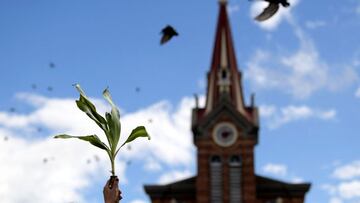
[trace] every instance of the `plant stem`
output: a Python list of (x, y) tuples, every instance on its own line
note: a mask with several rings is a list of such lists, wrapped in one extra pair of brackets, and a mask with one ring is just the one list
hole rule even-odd
[(115, 175), (115, 169), (114, 156), (111, 160), (111, 172), (114, 177)]
[(109, 150), (107, 150), (108, 155), (111, 162), (111, 173), (114, 177), (115, 175), (115, 156), (113, 156), (113, 153)]

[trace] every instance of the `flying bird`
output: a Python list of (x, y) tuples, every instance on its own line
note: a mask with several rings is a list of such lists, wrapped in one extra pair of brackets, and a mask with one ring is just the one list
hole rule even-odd
[(56, 159), (53, 157), (44, 157), (42, 161), (43, 161), (44, 164), (48, 163), (49, 161), (53, 161)]
[(55, 64), (52, 62), (50, 62), (49, 65), (49, 67), (53, 69), (54, 67), (55, 69)]
[(96, 162), (99, 162), (100, 160), (100, 158), (96, 155), (94, 155), (94, 158)]
[(135, 90), (138, 94), (139, 93), (141, 89), (139, 88), (141, 87), (136, 87)]
[(289, 4), (288, 0), (262, 0), (269, 2), (269, 4), (259, 15), (255, 17), (255, 20), (260, 21), (264, 21), (270, 18), (279, 10), (280, 4), (284, 7), (286, 7), (290, 6), (290, 2)]
[(49, 86), (48, 88), (47, 86), (47, 90), (50, 92), (53, 91), (53, 87)]
[(16, 111), (16, 108), (12, 107), (8, 110), (12, 113)]
[(173, 27), (169, 25), (168, 25), (164, 28), (163, 28), (161, 32), (162, 36), (160, 43), (162, 45), (168, 42), (173, 36), (177, 36), (179, 35)]
[(35, 90), (36, 88), (37, 90), (37, 85), (36, 84), (32, 84), (31, 87), (31, 88)]

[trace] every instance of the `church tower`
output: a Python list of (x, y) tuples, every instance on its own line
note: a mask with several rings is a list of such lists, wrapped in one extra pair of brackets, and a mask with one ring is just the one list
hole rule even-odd
[(255, 174), (254, 149), (258, 142), (259, 122), (258, 110), (255, 105), (254, 96), (250, 96), (250, 101), (248, 106), (245, 102), (242, 85), (242, 74), (238, 69), (229, 20), (226, 8), (227, 0), (219, 0), (219, 11), (210, 69), (207, 75), (206, 107), (199, 107), (196, 101), (196, 106), (192, 111), (191, 127), (193, 134), (193, 140), (197, 150), (197, 171), (195, 176), (182, 180), (164, 185), (145, 185), (144, 189), (150, 197), (152, 203), (303, 203), (306, 193), (310, 188), (310, 183), (287, 183)]
[(242, 75), (238, 69), (229, 21), (226, 9), (226, 1), (220, 1), (218, 20), (210, 70), (207, 76), (207, 92), (205, 108), (195, 108), (192, 113), (192, 127), (194, 139), (194, 143), (197, 148), (197, 164), (196, 195), (198, 203), (204, 203), (215, 202), (224, 203), (247, 202), (255, 202), (256, 196), (256, 187), (254, 169), (254, 148), (257, 143), (258, 134), (258, 111), (254, 104), (253, 97), (249, 106), (245, 105), (242, 84)]

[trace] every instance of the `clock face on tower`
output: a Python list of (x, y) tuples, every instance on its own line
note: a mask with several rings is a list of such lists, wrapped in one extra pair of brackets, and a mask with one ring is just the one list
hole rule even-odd
[(212, 134), (214, 142), (220, 146), (225, 147), (226, 147), (230, 146), (236, 142), (238, 136), (236, 128), (233, 124), (227, 122), (223, 122), (218, 124), (217, 124), (214, 129), (213, 134)]

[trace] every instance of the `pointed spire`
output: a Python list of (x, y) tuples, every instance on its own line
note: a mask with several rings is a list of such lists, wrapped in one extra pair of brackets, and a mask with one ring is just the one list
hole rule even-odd
[(213, 54), (212, 59), (210, 72), (208, 74), (208, 84), (206, 106), (206, 113), (210, 112), (214, 107), (220, 100), (221, 98), (225, 97), (229, 98), (238, 111), (245, 113), (242, 89), (241, 82), (241, 74), (238, 70), (234, 48), (231, 33), (230, 24), (228, 19), (228, 15), (226, 10), (226, 6), (227, 0), (219, 0), (219, 13)]

